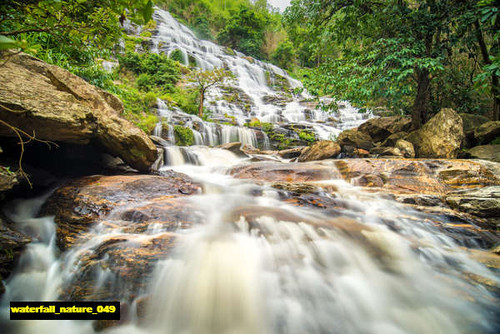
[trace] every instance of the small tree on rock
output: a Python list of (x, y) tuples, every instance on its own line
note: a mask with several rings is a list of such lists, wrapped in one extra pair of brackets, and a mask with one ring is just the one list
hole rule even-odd
[(229, 71), (223, 68), (218, 68), (213, 70), (197, 70), (190, 73), (189, 80), (193, 82), (197, 85), (200, 94), (199, 101), (199, 107), (198, 112), (200, 119), (203, 115), (203, 106), (205, 94), (210, 88), (220, 86), (225, 84), (234, 79), (234, 75)]

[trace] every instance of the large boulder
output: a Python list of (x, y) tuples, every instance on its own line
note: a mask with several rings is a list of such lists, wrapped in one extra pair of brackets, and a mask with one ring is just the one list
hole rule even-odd
[(336, 143), (342, 147), (342, 151), (346, 151), (346, 147), (354, 148), (358, 148), (369, 151), (374, 145), (371, 137), (367, 134), (363, 132), (359, 131), (355, 129), (349, 129), (351, 130), (346, 130), (341, 133), (337, 138)]
[(373, 140), (375, 142), (381, 142), (391, 135), (396, 133), (401, 132), (409, 131), (411, 126), (411, 119), (407, 117), (397, 116), (390, 117), (373, 118), (369, 120), (362, 124), (358, 127), (358, 131), (362, 132), (369, 135)]
[[(183, 207), (176, 198), (200, 192), (200, 186), (193, 183), (190, 178), (183, 174), (173, 172), (169, 172), (165, 176), (145, 175), (90, 176), (71, 181), (53, 193), (42, 209), (41, 215), (54, 215), (57, 226), (57, 244), (62, 249), (67, 249), (71, 247), (78, 241), (89, 236), (88, 230), (98, 221), (102, 219), (112, 211), (122, 207), (126, 208), (120, 214), (125, 221), (135, 221), (134, 229), (141, 229), (142, 224), (147, 220), (161, 220), (150, 218), (158, 214), (156, 207), (161, 205), (154, 201), (163, 200), (167, 201), (163, 204), (163, 211), (172, 210), (171, 215), (178, 215), (178, 210), (173, 209)], [(129, 209), (127, 205), (143, 201), (151, 201), (145, 209)], [(144, 212), (153, 210), (156, 214), (148, 214)], [(125, 218), (127, 215), (134, 218)], [(164, 223), (169, 220), (163, 219)]]
[(308, 161), (321, 160), (332, 158), (335, 158), (341, 152), (341, 148), (338, 144), (328, 140), (323, 140), (315, 143), (311, 146), (303, 150), (298, 159), (299, 162), (304, 162)]
[(396, 141), (395, 147), (400, 150), (404, 157), (407, 158), (414, 158), (415, 156), (415, 151), (412, 143), (407, 141), (403, 139), (400, 139)]
[(500, 162), (500, 145), (483, 145), (481, 146), (477, 146), (469, 150), (468, 153), (471, 158), (481, 159), (486, 160), (490, 160), (496, 162)]
[[(28, 133), (35, 133), (38, 139), (85, 145), (91, 143), (95, 143), (109, 153), (118, 156), (131, 166), (141, 171), (147, 171), (157, 158), (157, 149), (145, 133), (120, 116), (124, 106), (117, 97), (94, 86), (77, 76), (61, 68), (46, 63), (24, 53), (9, 56), (9, 60), (0, 67), (0, 118), (11, 125), (19, 128)], [(9, 128), (1, 126), (0, 136), (17, 136)]]
[(463, 125), (462, 118), (453, 110), (448, 108), (444, 108), (420, 129), (411, 133), (406, 140), (412, 143), (415, 149), (416, 156), (420, 158), (456, 158), (459, 152), (464, 136)]
[(491, 121), (486, 123), (485, 123), (478, 127), (474, 130), (474, 136), (478, 144), (487, 144), (491, 142), (498, 137), (500, 137), (500, 121)]

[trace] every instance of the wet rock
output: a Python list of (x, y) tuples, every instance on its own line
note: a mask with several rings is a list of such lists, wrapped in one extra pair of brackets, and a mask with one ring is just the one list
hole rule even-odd
[(278, 155), (282, 158), (286, 159), (290, 159), (299, 157), (306, 148), (304, 147), (299, 147), (290, 149), (284, 150), (282, 150), (278, 151)]
[(415, 156), (415, 152), (414, 147), (412, 143), (403, 139), (400, 139), (396, 141), (395, 147), (400, 150), (400, 151), (406, 159), (407, 158), (414, 158)]
[(478, 144), (487, 144), (489, 143), (500, 136), (500, 121), (491, 121), (481, 125), (474, 130), (474, 136)]
[(234, 167), (230, 170), (230, 174), (236, 178), (245, 179), (251, 179), (259, 181), (280, 182), (299, 182), (314, 181), (332, 179), (339, 179), (341, 176), (336, 169), (329, 166), (311, 163), (286, 163), (259, 162), (248, 165), (242, 165)]
[[(12, 56), (8, 62), (0, 67), (0, 77), (4, 78), (0, 87), (0, 117), (5, 121), (29, 133), (36, 133), (36, 137), (40, 139), (85, 145), (96, 142), (99, 147), (103, 147), (108, 153), (120, 157), (131, 166), (141, 171), (147, 171), (157, 158), (157, 151), (155, 146), (144, 132), (119, 116), (123, 109), (121, 101), (113, 95), (89, 84), (84, 80), (59, 67), (50, 65), (24, 53)], [(0, 127), (0, 136), (16, 136), (8, 128)]]
[(500, 218), (500, 186), (492, 186), (470, 190), (462, 190), (450, 193), (446, 198), (447, 203), (453, 208), (484, 218)]
[(341, 153), (341, 148), (338, 144), (328, 140), (322, 140), (324, 141), (319, 141), (315, 143), (311, 146), (304, 149), (298, 158), (298, 162), (304, 162), (318, 160), (322, 160), (336, 157)]
[(217, 146), (217, 148), (220, 148), (228, 150), (236, 155), (240, 157), (248, 157), (248, 156), (242, 149), (242, 143), (240, 142), (231, 142), (233, 143), (228, 143)]
[(484, 145), (480, 146), (477, 146), (469, 150), (468, 149), (468, 153), (471, 158), (489, 160), (496, 162), (500, 162), (500, 145)]
[(405, 131), (409, 131), (411, 126), (411, 119), (407, 117), (397, 116), (390, 117), (373, 118), (369, 120), (362, 124), (358, 127), (358, 131), (362, 132), (368, 135), (372, 138), (374, 142), (381, 142), (391, 135), (397, 133)]
[(200, 186), (193, 183), (190, 178), (183, 174), (168, 171), (165, 176), (143, 175), (99, 176), (91, 176), (71, 181), (57, 190), (47, 201), (42, 210), (41, 215), (54, 215), (57, 226), (57, 242), (60, 248), (65, 249), (72, 247), (77, 240), (98, 220), (109, 214), (112, 210), (124, 205), (161, 198), (167, 196), (179, 197), (194, 194), (200, 191)]
[(444, 108), (420, 129), (411, 133), (406, 139), (413, 144), (417, 158), (456, 158), (459, 152), (464, 136), (462, 119), (453, 109)]
[(500, 181), (489, 169), (482, 164), (477, 162), (465, 160), (419, 160), (397, 159), (343, 159), (334, 161), (336, 166), (342, 175), (342, 178), (349, 182), (360, 177), (368, 177), (376, 176), (383, 180), (383, 189), (387, 190), (393, 193), (401, 193), (412, 194), (410, 193), (443, 195), (456, 189), (466, 189), (474, 187), (482, 187), (492, 185), (498, 185)]
[(359, 131), (355, 129), (346, 130), (341, 133), (337, 138), (336, 143), (342, 147), (342, 151), (344, 151), (344, 146), (348, 146), (356, 148), (360, 148), (366, 150), (370, 150), (374, 146), (372, 138), (367, 134)]
[(4, 291), (3, 283), (1, 281), (7, 278), (10, 274), (25, 245), (31, 242), (31, 238), (30, 238), (22, 233), (13, 230), (6, 225), (0, 218), (0, 296)]
[(292, 102), (292, 100), (291, 96), (287, 96), (279, 95), (281, 96), (275, 95), (266, 95), (262, 97), (262, 101), (266, 104), (270, 104), (279, 106), (283, 107), (287, 105), (288, 103)]

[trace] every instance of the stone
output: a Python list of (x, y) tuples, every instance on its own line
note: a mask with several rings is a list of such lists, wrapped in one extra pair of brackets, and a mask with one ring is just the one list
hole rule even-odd
[(342, 151), (344, 152), (344, 146), (349, 146), (355, 148), (360, 148), (366, 150), (370, 150), (374, 146), (372, 138), (367, 134), (359, 131), (355, 129), (346, 130), (341, 133), (337, 138), (336, 143), (342, 147)]
[(390, 147), (391, 146), (395, 147), (397, 141), (401, 139), (405, 139), (408, 135), (408, 133), (406, 132), (399, 132), (392, 134), (384, 140), (381, 145), (382, 146)]
[(256, 181), (279, 182), (304, 182), (337, 179), (341, 178), (340, 174), (336, 169), (331, 166), (323, 165), (316, 163), (288, 163), (266, 162), (258, 162), (250, 165), (246, 164), (233, 167), (229, 172), (232, 175), (236, 178), (245, 179), (251, 179)]
[(304, 162), (308, 161), (321, 160), (332, 158), (336, 158), (341, 152), (341, 148), (338, 144), (328, 140), (323, 140), (315, 143), (311, 146), (304, 149), (298, 158), (298, 162)]
[(278, 156), (279, 156), (284, 159), (291, 159), (299, 157), (305, 149), (308, 149), (305, 147), (296, 147), (298, 148), (294, 148), (283, 150), (278, 151)]
[(477, 189), (468, 190), (468, 189), (452, 192), (446, 198), (446, 202), (453, 208), (484, 218), (500, 218), (500, 186), (490, 186)]
[(20, 232), (15, 231), (8, 227), (0, 218), (0, 295), (3, 293), (4, 289), (2, 281), (3, 280), (9, 277), (14, 267), (14, 265), (19, 257), (25, 245), (31, 242), (31, 238)]
[(416, 157), (421, 158), (445, 158), (449, 159), (456, 158), (460, 150), (462, 142), (465, 138), (463, 128), (462, 118), (453, 110), (448, 108), (444, 108), (430, 120), (420, 129), (410, 133), (406, 140), (412, 143), (415, 149)]
[(225, 149), (228, 150), (236, 155), (240, 157), (248, 157), (248, 156), (242, 149), (242, 143), (240, 142), (230, 142), (232, 143), (228, 143), (217, 146), (217, 148)]
[(472, 132), (473, 134), (474, 130), (483, 124), (489, 122), (489, 119), (486, 117), (481, 115), (464, 113), (460, 113), (459, 115), (462, 119), (463, 123), (463, 128), (465, 135)]
[(403, 153), (400, 150), (400, 149), (393, 147), (375, 147), (370, 150), (370, 154), (372, 154), (382, 156), (390, 156), (403, 157)]
[(500, 145), (483, 145), (481, 146), (477, 146), (467, 151), (469, 155), (471, 158), (488, 160), (496, 162), (500, 162)]
[(411, 126), (411, 119), (407, 117), (397, 116), (393, 116), (391, 117), (384, 117), (374, 118), (370, 119), (358, 127), (358, 131), (362, 132), (369, 135), (373, 140), (375, 142), (382, 142), (391, 135), (396, 133), (405, 131), (409, 131)]
[[(131, 203), (136, 203), (140, 201), (152, 201), (149, 207), (144, 209), (140, 214), (138, 209), (134, 211), (127, 210), (121, 215), (125, 215), (124, 221), (136, 221), (135, 228), (140, 229), (143, 224), (149, 220), (159, 220), (157, 204), (158, 198), (165, 200), (162, 204), (165, 210), (170, 207), (171, 215), (177, 214), (176, 207), (183, 208), (182, 201), (176, 198), (194, 194), (200, 192), (200, 186), (192, 182), (190, 178), (183, 174), (167, 171), (164, 176), (148, 175), (90, 176), (71, 181), (64, 185), (53, 193), (47, 201), (41, 211), (41, 215), (54, 215), (57, 226), (57, 245), (64, 250), (71, 248), (82, 237), (89, 236), (88, 231), (96, 222), (106, 216), (113, 210)], [(147, 213), (153, 209), (155, 214)], [(170, 222), (166, 218), (164, 222)]]
[(7, 168), (8, 167), (0, 166), (0, 200), (2, 199), (3, 193), (4, 193), (10, 190), (19, 183), (19, 182), (17, 178), (17, 174), (11, 171)]
[[(144, 132), (120, 116), (123, 111), (123, 105), (117, 97), (97, 87), (91, 85), (81, 78), (61, 68), (46, 63), (24, 53), (19, 53), (10, 57), (8, 62), (0, 67), (0, 75), (3, 79), (0, 88), (0, 118), (11, 125), (19, 128), (28, 133), (35, 133), (37, 138), (51, 141), (86, 145), (96, 143), (96, 147), (103, 148), (107, 153), (122, 158), (127, 164), (140, 171), (148, 171), (157, 158), (157, 148)], [(5, 127), (0, 127), (0, 136), (17, 136), (11, 130)]]
[(396, 141), (395, 147), (400, 150), (400, 151), (406, 159), (407, 158), (414, 158), (415, 156), (415, 151), (412, 143), (403, 139), (400, 139)]
[(474, 130), (474, 136), (478, 144), (488, 144), (494, 140), (495, 139), (500, 137), (500, 121), (491, 121), (486, 123), (485, 123), (478, 127)]

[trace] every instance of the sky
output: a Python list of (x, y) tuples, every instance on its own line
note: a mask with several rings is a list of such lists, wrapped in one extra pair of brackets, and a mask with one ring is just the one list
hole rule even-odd
[(281, 12), (290, 4), (290, 0), (268, 0), (268, 3), (274, 7), (275, 7), (279, 8)]

